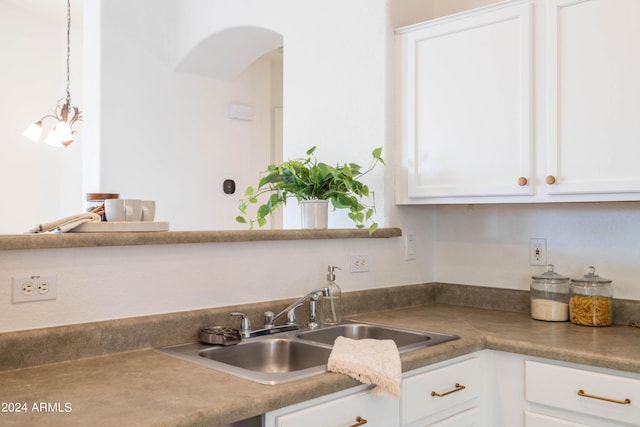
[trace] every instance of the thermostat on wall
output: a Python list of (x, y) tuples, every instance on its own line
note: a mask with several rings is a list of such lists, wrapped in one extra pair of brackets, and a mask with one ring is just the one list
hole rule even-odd
[(253, 121), (253, 109), (251, 106), (235, 103), (229, 103), (227, 106), (228, 117), (231, 119), (243, 120), (248, 121)]

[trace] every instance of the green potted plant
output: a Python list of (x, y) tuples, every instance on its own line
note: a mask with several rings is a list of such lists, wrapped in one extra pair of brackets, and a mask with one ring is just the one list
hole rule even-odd
[[(373, 170), (378, 163), (384, 164), (381, 154), (383, 148), (375, 148), (372, 153), (372, 160), (368, 168), (363, 170), (361, 166), (355, 163), (346, 163), (333, 166), (318, 161), (314, 154), (315, 146), (306, 151), (307, 157), (286, 161), (280, 164), (272, 164), (268, 166), (264, 176), (260, 179), (257, 188), (249, 186), (244, 193), (245, 198), (239, 201), (239, 214), (236, 218), (236, 222), (248, 224), (251, 230), (256, 222), (261, 228), (266, 222), (266, 217), (286, 203), (287, 199), (295, 197), (299, 203), (308, 200), (327, 200), (337, 209), (349, 209), (348, 215), (358, 228), (364, 228), (366, 223), (370, 223), (368, 228), (371, 235), (379, 226), (371, 220), (375, 207), (373, 203), (369, 205), (364, 203), (363, 198), (369, 198), (369, 188), (359, 180)], [(259, 204), (255, 219), (248, 217), (247, 208), (253, 204)], [(265, 194), (270, 194), (266, 202), (260, 202), (259, 197)]]

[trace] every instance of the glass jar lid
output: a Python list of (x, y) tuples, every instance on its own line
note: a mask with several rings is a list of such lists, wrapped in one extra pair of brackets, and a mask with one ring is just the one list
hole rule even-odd
[(576, 279), (572, 279), (572, 282), (581, 284), (582, 285), (601, 286), (609, 284), (613, 281), (612, 280), (606, 279), (599, 276), (595, 274), (595, 269), (593, 266), (589, 266), (586, 274), (582, 278)]
[(570, 278), (562, 275), (554, 271), (554, 264), (548, 264), (544, 273), (538, 275), (532, 276), (532, 279), (538, 281), (546, 281), (547, 283), (551, 283), (566, 282), (570, 280)]

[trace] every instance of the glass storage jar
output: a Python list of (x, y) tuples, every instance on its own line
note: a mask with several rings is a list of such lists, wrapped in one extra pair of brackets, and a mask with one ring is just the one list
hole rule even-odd
[(545, 272), (539, 275), (533, 276), (530, 285), (530, 293), (531, 317), (536, 320), (553, 321), (569, 321), (569, 298), (570, 278), (559, 274), (554, 271), (554, 265), (548, 264)]
[(611, 285), (612, 281), (601, 277), (595, 274), (595, 267), (589, 266), (586, 275), (579, 279), (572, 279), (570, 290), (570, 322), (578, 325), (595, 326), (608, 326), (612, 324), (612, 299), (613, 291)]

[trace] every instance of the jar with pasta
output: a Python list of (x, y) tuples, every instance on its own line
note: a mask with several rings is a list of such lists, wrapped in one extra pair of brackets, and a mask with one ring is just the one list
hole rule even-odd
[(571, 283), (570, 292), (569, 313), (571, 322), (578, 325), (595, 326), (608, 326), (612, 324), (613, 313), (612, 312), (612, 297), (613, 293), (611, 283), (613, 281), (600, 277), (595, 274), (595, 268), (590, 266), (586, 274), (581, 279), (572, 279)]

